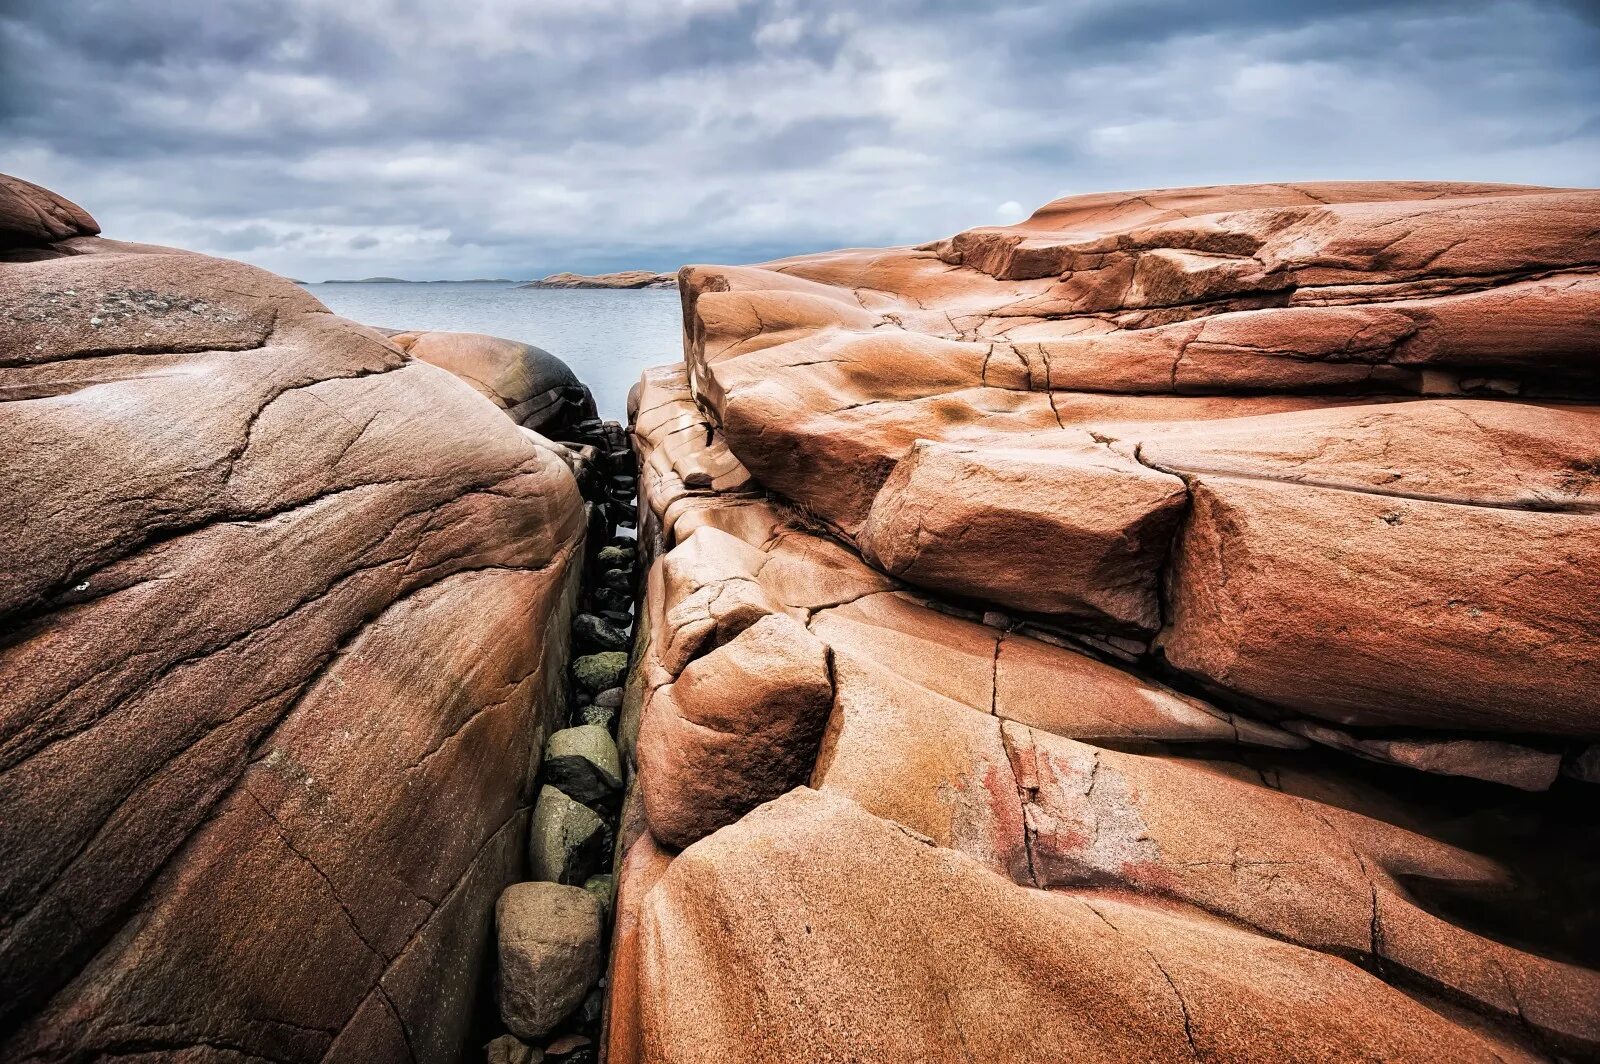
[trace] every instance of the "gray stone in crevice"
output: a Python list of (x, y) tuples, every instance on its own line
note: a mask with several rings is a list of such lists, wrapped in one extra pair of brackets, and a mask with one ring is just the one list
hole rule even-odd
[(526, 1044), (510, 1034), (497, 1037), (485, 1046), (486, 1064), (543, 1064), (545, 1056), (542, 1050)]
[(614, 687), (620, 686), (628, 668), (627, 654), (621, 651), (607, 651), (578, 657), (573, 664), (574, 677), (579, 685), (590, 692), (595, 693)]
[(615, 569), (622, 570), (632, 570), (635, 560), (635, 553), (633, 549), (612, 545), (608, 545), (598, 552), (596, 558), (596, 564), (602, 571)]
[(530, 859), (533, 877), (538, 880), (578, 886), (605, 866), (607, 845), (605, 824), (594, 811), (547, 784), (540, 788), (530, 827)]
[(584, 725), (594, 725), (605, 729), (610, 733), (617, 715), (617, 710), (611, 707), (604, 706), (597, 704), (583, 704), (580, 713), (580, 719)]
[(624, 689), (620, 685), (602, 690), (593, 696), (593, 703), (598, 706), (615, 709), (621, 707), (624, 695)]
[(618, 794), (622, 786), (621, 769), (616, 745), (609, 732), (603, 727), (591, 724), (559, 730), (552, 735), (546, 747), (543, 764), (544, 780), (578, 802), (591, 806), (598, 806)]
[(628, 647), (630, 640), (627, 632), (608, 621), (594, 614), (584, 613), (577, 616), (573, 624), (574, 637), (581, 643), (598, 648), (603, 651), (621, 651)]

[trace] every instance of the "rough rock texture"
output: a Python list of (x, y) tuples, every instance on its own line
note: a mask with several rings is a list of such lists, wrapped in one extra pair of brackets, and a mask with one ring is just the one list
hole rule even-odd
[(10, 241), (30, 216), (32, 253), (0, 262), (0, 632), (0, 1059), (452, 1060), (464, 1053), (495, 897), (524, 873), (532, 776), (566, 676), (565, 639), (584, 514), (566, 459), (447, 372), (409, 357), (380, 333), (335, 317), (298, 286), (237, 262), (95, 238), (86, 215), (27, 186), (2, 183), (0, 207)]
[(1087, 893), (1018, 891), (960, 852), (936, 847), (842, 799), (799, 789), (695, 846), (672, 863), (641, 903), (634, 964), (643, 987), (630, 1014), (614, 1016), (614, 1044), (632, 1042), (632, 1059), (686, 1061), (865, 1060), (1036, 1061), (1399, 1059), (1532, 1059), (1445, 1019), (1338, 958), (1245, 931), (1211, 917)]
[(622, 814), (608, 1040), (610, 1061), (825, 1059), (1523, 1060), (1600, 1057), (1600, 844), (1588, 768), (1600, 729), (1600, 414), (1600, 247), (1593, 234), (1600, 193), (1486, 185), (1332, 183), (1179, 190), (1063, 199), (1016, 226), (971, 231), (921, 248), (839, 252), (741, 268), (683, 270), (686, 362), (646, 373), (630, 402), (639, 466), (645, 595), (617, 736), (632, 788)]
[(621, 770), (616, 745), (606, 728), (593, 725), (584, 725), (556, 731), (546, 745), (543, 766), (544, 780), (581, 803), (595, 805), (613, 797), (622, 787)]
[(465, 380), (520, 425), (547, 433), (597, 414), (589, 391), (562, 361), (542, 349), (525, 343), (482, 334), (443, 332), (400, 332), (389, 335), (392, 343), (413, 357), (440, 367)]
[(686, 665), (673, 682), (657, 692), (641, 723), (636, 756), (650, 783), (643, 790), (646, 813), (658, 839), (683, 847), (806, 780), (833, 701), (827, 648), (797, 621), (780, 614), (762, 616), (718, 648)]
[(602, 902), (586, 889), (546, 882), (529, 882), (510, 885), (498, 900), (495, 913), (500, 981), (498, 999), (501, 1016), (507, 1027), (520, 1038), (531, 1040), (544, 1036), (574, 1009), (601, 977)]

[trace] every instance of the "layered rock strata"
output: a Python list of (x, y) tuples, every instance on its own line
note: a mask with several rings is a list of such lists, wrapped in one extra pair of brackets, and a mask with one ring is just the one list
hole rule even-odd
[(585, 454), (522, 428), (460, 378), (405, 351), (381, 332), (336, 317), (295, 284), (232, 261), (98, 238), (87, 214), (41, 188), (0, 180), (0, 510), (7, 546), (0, 563), (0, 1051), (5, 1060), (457, 1061), (465, 1052), (490, 965), (492, 912), (503, 886), (527, 876), (530, 809), (543, 741), (565, 718), (568, 642), (586, 526), (577, 479)]
[(1179, 190), (1063, 199), (1016, 226), (975, 231), (919, 248), (840, 252), (751, 267), (684, 270), (686, 363), (646, 373), (632, 404), (641, 471), (641, 554), (651, 565), (618, 738), (632, 786), (623, 816), (607, 1042), (611, 1060), (1540, 1059), (1600, 1056), (1600, 853), (1586, 768), (1600, 732), (1596, 398), (1600, 255), (1592, 227), (1600, 193), (1484, 185), (1326, 184)]

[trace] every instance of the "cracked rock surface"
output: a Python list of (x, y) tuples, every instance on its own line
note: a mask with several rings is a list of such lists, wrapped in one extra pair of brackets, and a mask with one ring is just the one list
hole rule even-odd
[(1593, 230), (1600, 192), (1485, 185), (1335, 183), (1170, 190), (1061, 199), (1017, 225), (977, 230), (917, 248), (841, 251), (751, 266), (684, 269), (685, 363), (646, 372), (630, 403), (640, 467), (640, 557), (649, 574), (617, 732), (630, 792), (621, 819), (607, 1045), (613, 1063), (713, 1060), (1544, 1060), (1600, 1057), (1600, 837), (1586, 765), (1600, 733), (1600, 407), (1600, 250)]
[(585, 519), (567, 457), (446, 371), (410, 356), (381, 332), (336, 317), (295, 284), (236, 262), (98, 238), (87, 214), (9, 178), (0, 187), (0, 557), (0, 1032), (0, 1058), (42, 1061), (97, 1059), (453, 1061), (465, 1045), (497, 894), (524, 873), (533, 776), (564, 678), (574, 556)]

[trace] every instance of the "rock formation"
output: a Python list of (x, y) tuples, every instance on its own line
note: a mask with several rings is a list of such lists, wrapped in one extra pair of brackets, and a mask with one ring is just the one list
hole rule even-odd
[(640, 550), (650, 572), (618, 733), (631, 790), (622, 815), (607, 1043), (612, 1064), (706, 1060), (1528, 1060), (1600, 1057), (1600, 832), (1592, 816), (1600, 681), (1600, 372), (1592, 358), (1600, 336), (1600, 192), (1488, 185), (1340, 183), (1170, 190), (1061, 199), (1014, 226), (976, 230), (921, 247), (815, 255), (753, 267), (684, 269), (685, 363), (646, 372), (630, 411), (641, 464)]
[(0, 515), (6, 545), (0, 570), (0, 1059), (457, 1061), (465, 1050), (491, 949), (494, 904), (505, 885), (526, 877), (530, 807), (544, 737), (565, 722), (568, 643), (586, 516), (573, 473), (584, 456), (522, 428), (459, 378), (405, 351), (378, 331), (335, 317), (299, 286), (237, 262), (98, 238), (86, 213), (37, 187), (4, 178), (0, 191)]
[(686, 360), (645, 373), (631, 401), (631, 444), (547, 352), (489, 336), (375, 329), (336, 318), (299, 286), (235, 262), (103, 239), (89, 215), (44, 188), (0, 177), (0, 735), (0, 1060), (583, 1062), (1210, 1060), (1534, 1060), (1600, 1058), (1600, 576), (1600, 251), (1596, 191), (1415, 183), (1246, 186), (1065, 198), (1023, 221), (921, 246), (682, 271)]
[(462, 379), (500, 408), (519, 425), (544, 433), (560, 433), (580, 421), (597, 417), (592, 395), (565, 364), (545, 350), (522, 342), (482, 334), (429, 331), (423, 332), (389, 332), (389, 340), (411, 357), (441, 367)]

